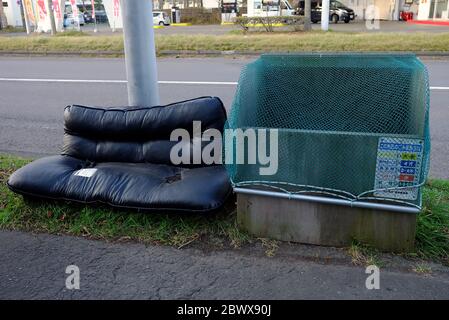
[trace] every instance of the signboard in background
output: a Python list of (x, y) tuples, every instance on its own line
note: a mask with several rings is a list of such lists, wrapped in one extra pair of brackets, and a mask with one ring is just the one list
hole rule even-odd
[(114, 17), (118, 17), (119, 16), (120, 8), (120, 4), (119, 0), (114, 0), (113, 3), (114, 13)]
[(79, 13), (78, 7), (76, 3), (76, 0), (70, 0), (71, 10), (72, 8), (72, 13), (74, 16), (74, 18), (77, 18)]
[(34, 28), (34, 31), (39, 32), (49, 32), (51, 29), (50, 17), (48, 13), (50, 9), (53, 9), (56, 27), (57, 31), (59, 32), (63, 30), (63, 25), (64, 15), (61, 9), (64, 5), (64, 0), (52, 0), (52, 7), (54, 8), (49, 8), (48, 1), (44, 0), (24, 0), (24, 12), (27, 16), (30, 27)]
[(55, 23), (57, 23), (57, 20), (61, 20), (63, 18), (60, 5), (58, 1), (59, 0), (53, 0), (52, 3), (54, 13)]
[(33, 5), (35, 16), (36, 26), (35, 31), (38, 32), (46, 32), (50, 30), (50, 22), (48, 19), (48, 26), (47, 23), (47, 10), (46, 1), (42, 0), (35, 0), (33, 1)]
[(75, 0), (70, 0), (70, 5), (72, 12), (72, 24), (76, 29), (80, 30), (80, 19), (79, 15), (80, 13), (77, 5), (77, 1)]
[(65, 7), (64, 0), (52, 0), (52, 3), (56, 28), (57, 31), (60, 32), (63, 30), (64, 14)]
[(238, 8), (237, 0), (222, 0), (222, 7), (221, 5), (222, 16), (221, 14), (222, 23), (232, 23), (236, 17), (237, 16)]
[(34, 9), (32, 0), (24, 0), (23, 5), (24, 3), (24, 14), (26, 14), (30, 25), (31, 27), (35, 27), (36, 26), (36, 22)]
[(123, 27), (122, 17), (120, 4), (120, 0), (103, 0), (103, 5), (111, 28), (114, 32), (117, 29), (122, 29)]
[(91, 8), (91, 13), (92, 19), (95, 19), (95, 0), (91, 0), (91, 6), (92, 10)]
[(38, 25), (42, 25), (45, 24), (45, 20), (47, 19), (47, 14), (46, 1), (42, 0), (37, 0), (38, 16), (39, 17), (38, 21)]

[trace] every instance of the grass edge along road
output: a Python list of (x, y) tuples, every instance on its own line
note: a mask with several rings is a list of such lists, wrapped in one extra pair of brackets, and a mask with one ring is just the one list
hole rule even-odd
[[(449, 52), (449, 33), (351, 33), (343, 33), (314, 31), (305, 33), (304, 32), (290, 33), (283, 32), (271, 34), (256, 32), (245, 35), (239, 34), (217, 35), (156, 35), (156, 49), (158, 54), (167, 51), (184, 51), (194, 53), (200, 51), (232, 51), (253, 53), (264, 52), (297, 52), (320, 51), (357, 51), (361, 52), (376, 51), (442, 52)], [(90, 36), (84, 33), (79, 34), (75, 33), (53, 37), (47, 36), (10, 37), (0, 36), (0, 53), (20, 53), (39, 54), (64, 53), (68, 54), (75, 53), (115, 55), (123, 55), (123, 39), (122, 35), (102, 36)]]
[[(89, 206), (64, 202), (46, 201), (29, 202), (9, 190), (6, 183), (9, 176), (16, 170), (32, 160), (9, 155), (0, 154), (0, 229), (80, 236), (89, 238), (116, 241), (128, 240), (148, 244), (168, 245), (180, 248), (195, 242), (200, 242), (212, 248), (237, 248), (256, 240), (261, 240), (268, 256), (272, 256), (276, 247), (276, 242), (265, 239), (255, 239), (238, 229), (234, 205), (230, 202), (220, 213), (208, 215), (190, 215), (155, 213), (150, 214), (114, 209), (104, 206)], [(449, 181), (433, 179), (428, 181), (424, 189), (423, 196), (424, 208), (418, 216), (415, 252), (406, 256), (440, 262), (449, 266)], [(358, 264), (362, 260), (369, 265), (376, 260), (376, 251), (355, 243), (349, 249), (350, 254)]]

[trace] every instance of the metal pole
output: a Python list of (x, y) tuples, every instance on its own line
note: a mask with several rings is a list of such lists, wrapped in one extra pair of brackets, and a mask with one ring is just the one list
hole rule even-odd
[(322, 4), (321, 23), (321, 29), (324, 31), (328, 31), (329, 29), (329, 15), (330, 7), (329, 9), (330, 3), (329, 5), (330, 1), (328, 0), (322, 0)]
[(152, 12), (152, 0), (141, 0), (137, 1), (131, 0), (121, 0), (123, 24), (126, 70), (127, 74), (128, 101), (131, 106), (152, 106), (159, 105), (159, 96), (157, 80), (157, 74), (156, 59)]
[(310, 31), (311, 29), (311, 0), (305, 0), (304, 3), (304, 30), (306, 31)]
[(393, 14), (392, 20), (398, 21), (399, 19), (400, 13), (399, 15), (399, 11), (400, 1), (399, 0), (395, 0), (395, 2)]
[(3, 1), (0, 1), (0, 30), (1, 30), (7, 27), (7, 21), (6, 16), (4, 12)]
[(299, 200), (326, 204), (333, 205), (337, 205), (361, 208), (378, 210), (382, 210), (406, 213), (410, 213), (417, 214), (420, 212), (420, 209), (416, 207), (410, 207), (397, 205), (393, 205), (381, 203), (358, 201), (353, 201), (341, 199), (324, 197), (307, 195), (293, 194), (261, 190), (254, 189), (240, 188), (234, 188), (234, 192), (238, 193), (254, 195), (275, 197), (280, 198)]

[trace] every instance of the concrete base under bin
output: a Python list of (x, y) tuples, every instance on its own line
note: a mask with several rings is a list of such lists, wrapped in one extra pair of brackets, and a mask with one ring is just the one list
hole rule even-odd
[(297, 200), (256, 195), (242, 194), (237, 194), (237, 216), (239, 227), (258, 237), (265, 237), (279, 240), (330, 246), (347, 246), (356, 240), (382, 250), (397, 252), (408, 252), (413, 250), (416, 230), (416, 214), (396, 212), (350, 207)]

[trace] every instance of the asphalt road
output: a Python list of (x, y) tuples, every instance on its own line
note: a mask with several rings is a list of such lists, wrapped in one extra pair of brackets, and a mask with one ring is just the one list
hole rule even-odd
[[(146, 246), (138, 244), (115, 244), (78, 238), (0, 231), (0, 299), (274, 299), (449, 299), (449, 280), (447, 271), (429, 275), (380, 268), (380, 288), (368, 290), (365, 285), (368, 275), (365, 268), (328, 263), (319, 263), (290, 256), (265, 257), (256, 251), (224, 251), (206, 252), (195, 249), (178, 249), (159, 246)], [(79, 268), (79, 289), (66, 289), (66, 267), (73, 264)]]
[[(36, 58), (0, 57), (0, 152), (37, 156), (58, 153), (62, 143), (63, 123), (63, 108), (70, 103), (101, 106), (123, 106), (127, 104), (126, 75), (123, 59), (47, 58)], [(187, 59), (163, 58), (158, 61), (159, 80), (170, 82), (160, 84), (161, 103), (168, 103), (200, 96), (213, 95), (220, 97), (229, 110), (235, 91), (235, 83), (238, 79), (241, 68), (254, 58), (191, 58)], [(439, 87), (443, 90), (431, 90), (431, 108), (430, 115), (432, 144), (431, 161), (431, 177), (449, 178), (449, 60), (424, 60), (429, 70), (431, 87)], [(106, 82), (88, 82), (93, 80), (106, 80)], [(122, 80), (118, 82), (107, 82), (112, 80)], [(52, 81), (62, 79), (62, 82)], [(39, 82), (46, 79), (51, 81)]]

